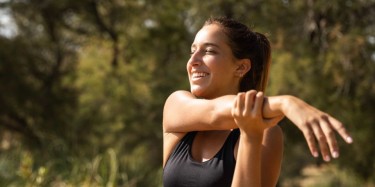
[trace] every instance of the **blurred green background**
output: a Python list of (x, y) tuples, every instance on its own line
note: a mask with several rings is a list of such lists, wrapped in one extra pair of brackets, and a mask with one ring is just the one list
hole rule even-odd
[(354, 144), (347, 145), (338, 137), (341, 154), (339, 159), (326, 163), (311, 156), (302, 133), (287, 120), (281, 122), (285, 137), (285, 151), (279, 186), (375, 186), (375, 0), (309, 0), (303, 1), (281, 0), (251, 0), (247, 1), (223, 0), (67, 0), (0, 0), (0, 186), (102, 186), (145, 187), (162, 186), (162, 111), (164, 102), (168, 95), (175, 90), (189, 88), (185, 67), (195, 33), (199, 30), (205, 19), (211, 16), (229, 16), (237, 19), (259, 32), (266, 33), (272, 44), (273, 51), (270, 83), (266, 95), (289, 94), (297, 96), (334, 116), (345, 124), (354, 137)]

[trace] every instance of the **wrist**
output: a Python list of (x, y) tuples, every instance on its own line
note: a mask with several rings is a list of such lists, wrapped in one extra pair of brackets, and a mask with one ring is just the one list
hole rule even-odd
[(256, 132), (249, 133), (242, 130), (240, 130), (240, 135), (241, 133), (240, 138), (242, 142), (244, 142), (252, 144), (262, 144), (263, 138), (263, 134), (264, 134), (262, 130), (262, 132), (258, 132), (254, 133)]
[(280, 97), (283, 97), (280, 100), (280, 110), (283, 114), (287, 116), (288, 112), (289, 109), (291, 104), (294, 97), (290, 95), (285, 95)]
[(277, 96), (265, 97), (264, 101), (263, 110), (263, 117), (266, 118), (272, 118), (284, 115), (288, 107), (290, 96), (286, 95), (282, 95), (284, 96)]

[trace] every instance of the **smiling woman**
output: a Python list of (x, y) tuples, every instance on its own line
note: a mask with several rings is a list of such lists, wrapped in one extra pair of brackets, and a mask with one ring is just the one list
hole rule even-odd
[(191, 91), (177, 91), (171, 94), (165, 103), (163, 118), (163, 146), (164, 186), (218, 187), (223, 186), (275, 186), (279, 177), (283, 148), (283, 139), (281, 130), (277, 124), (285, 115), (304, 133), (312, 154), (316, 157), (319, 155), (315, 140), (317, 140), (324, 160), (329, 161), (331, 157), (337, 158), (339, 153), (335, 136), (333, 131), (337, 131), (349, 144), (353, 141), (339, 121), (293, 96), (281, 96), (267, 97), (263, 95), (268, 78), (268, 72), (270, 61), (270, 43), (264, 35), (252, 31), (246, 26), (234, 20), (225, 18), (210, 18), (197, 34), (191, 48), (191, 56), (187, 63), (187, 69)]
[(192, 94), (198, 97), (209, 99), (215, 98), (219, 96), (231, 94), (235, 94), (239, 91), (236, 82), (239, 78), (228, 72), (235, 72), (239, 63), (237, 59), (233, 58), (231, 48), (225, 43), (226, 37), (218, 25), (212, 24), (214, 25), (209, 25), (201, 29), (196, 36), (191, 48), (192, 48), (191, 56), (187, 64), (187, 70), (189, 77)]

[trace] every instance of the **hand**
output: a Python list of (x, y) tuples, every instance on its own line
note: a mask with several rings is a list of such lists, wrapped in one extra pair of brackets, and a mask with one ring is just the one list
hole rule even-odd
[(277, 124), (284, 116), (280, 116), (268, 119), (263, 118), (262, 112), (263, 110), (263, 103), (264, 97), (262, 92), (256, 92), (254, 89), (245, 93), (238, 93), (235, 99), (234, 104), (232, 108), (232, 115), (237, 125), (240, 129), (242, 134), (247, 135), (251, 137), (258, 138), (262, 137), (264, 129), (268, 128)]
[(334, 131), (337, 131), (341, 136), (347, 143), (352, 143), (353, 140), (341, 122), (329, 115), (311, 106), (299, 99), (295, 97), (290, 96), (286, 104), (285, 102), (283, 109), (284, 113), (303, 133), (308, 145), (311, 152), (314, 157), (318, 157), (319, 155), (315, 140), (316, 139), (320, 147), (322, 156), (325, 161), (330, 161), (330, 153), (333, 158), (337, 158), (339, 155), (339, 151)]

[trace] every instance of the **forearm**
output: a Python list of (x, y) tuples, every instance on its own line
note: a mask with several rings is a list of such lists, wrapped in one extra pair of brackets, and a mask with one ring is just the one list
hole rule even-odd
[[(178, 91), (172, 94), (167, 100), (164, 108), (163, 123), (164, 132), (185, 132), (194, 131), (217, 130), (225, 130), (237, 128), (235, 123), (231, 114), (231, 110), (236, 95), (228, 95), (213, 99), (200, 99), (196, 98), (189, 92)], [(263, 114), (264, 118), (272, 118), (283, 115), (285, 111), (285, 107), (291, 96), (273, 96), (269, 97), (264, 97)]]
[(261, 168), (262, 138), (251, 139), (243, 134), (241, 134), (240, 139), (235, 170), (232, 183), (232, 187), (256, 187), (261, 186)]
[[(282, 95), (280, 96), (276, 96), (264, 97), (263, 105), (262, 110), (263, 117), (267, 119), (273, 118), (286, 115), (290, 115), (291, 112), (288, 109), (288, 105), (292, 102), (304, 102), (300, 100), (299, 100), (292, 96), (288, 95)], [(216, 120), (216, 123), (225, 122), (225, 123), (229, 122), (233, 123), (229, 127), (233, 127), (235, 124), (233, 120), (233, 116), (231, 114), (231, 109), (233, 106), (233, 100), (235, 99), (236, 95), (229, 95), (222, 97), (212, 101), (214, 107), (210, 107), (216, 112), (212, 112), (214, 117), (212, 118)], [(225, 127), (225, 124), (222, 125)]]
[(267, 98), (266, 97), (264, 101), (263, 114), (264, 118), (271, 118), (282, 115), (286, 117), (298, 126), (301, 122), (300, 118), (296, 118), (296, 113), (304, 111), (308, 109), (311, 110), (318, 111), (317, 109), (311, 106), (302, 100), (296, 97), (289, 95), (283, 95), (279, 96), (272, 96)]
[(264, 98), (263, 109), (263, 117), (266, 118), (273, 118), (281, 115), (285, 115), (285, 109), (291, 96), (285, 95), (281, 95), (283, 96), (274, 96), (266, 97)]

